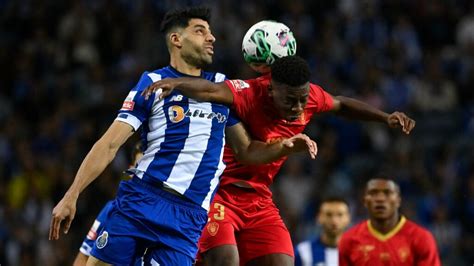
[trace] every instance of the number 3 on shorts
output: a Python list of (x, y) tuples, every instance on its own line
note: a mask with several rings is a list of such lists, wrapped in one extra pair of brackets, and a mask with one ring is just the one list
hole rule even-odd
[(220, 220), (223, 220), (225, 216), (225, 206), (219, 203), (214, 203), (214, 206), (212, 206), (216, 209), (217, 213), (216, 212), (213, 216), (213, 218), (218, 221)]

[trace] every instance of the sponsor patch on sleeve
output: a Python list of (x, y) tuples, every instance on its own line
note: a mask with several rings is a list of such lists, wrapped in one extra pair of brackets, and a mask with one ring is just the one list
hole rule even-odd
[(137, 91), (130, 91), (126, 98), (125, 99), (122, 106), (121, 110), (132, 111), (134, 109), (134, 105), (135, 105), (134, 99), (137, 93)]
[(230, 80), (230, 81), (235, 89), (239, 91), (243, 90), (244, 89), (248, 88), (251, 86), (248, 83), (242, 80)]
[(133, 101), (124, 101), (121, 109), (122, 110), (132, 111), (134, 108), (134, 106), (135, 102)]
[(100, 222), (96, 220), (95, 220), (87, 235), (87, 238), (91, 240), (95, 240), (97, 237), (97, 230), (100, 225)]

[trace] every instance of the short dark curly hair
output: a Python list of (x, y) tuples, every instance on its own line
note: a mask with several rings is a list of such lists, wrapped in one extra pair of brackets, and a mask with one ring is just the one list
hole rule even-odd
[(310, 71), (308, 63), (305, 60), (298, 56), (287, 56), (277, 59), (271, 66), (271, 71), (272, 79), (283, 84), (291, 86), (299, 86), (309, 82), (310, 76)]
[(161, 23), (160, 29), (163, 33), (167, 34), (173, 29), (177, 27), (181, 27), (186, 28), (189, 24), (189, 20), (197, 18), (197, 19), (201, 19), (209, 23), (211, 16), (211, 10), (207, 7), (187, 7), (189, 8), (177, 9), (173, 10), (166, 13)]

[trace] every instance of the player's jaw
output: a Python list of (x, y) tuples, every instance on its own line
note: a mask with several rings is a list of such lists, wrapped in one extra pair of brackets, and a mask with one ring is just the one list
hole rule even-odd
[(212, 63), (213, 59), (213, 48), (212, 46), (208, 47), (195, 48), (190, 51), (183, 51), (182, 56), (183, 59), (187, 64), (201, 68), (205, 68), (208, 65)]

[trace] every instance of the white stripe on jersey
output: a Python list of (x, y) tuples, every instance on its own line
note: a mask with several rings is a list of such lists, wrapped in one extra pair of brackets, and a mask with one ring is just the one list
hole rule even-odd
[[(154, 161), (155, 153), (159, 151), (161, 143), (164, 141), (165, 137), (166, 123), (153, 123), (152, 119), (153, 120), (167, 121), (162, 108), (165, 100), (160, 100), (157, 94), (154, 101), (151, 111), (152, 115), (148, 124), (150, 130), (147, 134), (147, 148), (144, 152), (144, 154), (139, 163), (137, 167), (137, 171), (135, 173), (137, 177), (142, 178), (149, 165)], [(153, 82), (157, 81), (161, 79), (161, 75), (153, 73), (150, 73), (147, 75), (151, 78)]]
[(149, 73), (147, 74), (153, 82), (155, 82), (162, 79), (161, 75), (156, 73)]
[(215, 82), (218, 83), (216, 82), (221, 82), (225, 80), (226, 76), (224, 74), (220, 73), (217, 72), (215, 76)]
[(311, 242), (310, 241), (306, 241), (297, 245), (297, 248), (300, 254), (302, 265), (303, 266), (311, 266), (312, 264), (313, 259), (311, 246)]
[(325, 258), (326, 266), (338, 266), (338, 249), (336, 248), (325, 247)]
[[(208, 142), (211, 135), (212, 119), (190, 119), (189, 128), (189, 132), (192, 132), (193, 138), (188, 138), (185, 142), (184, 148), (182, 149), (168, 178), (165, 184), (182, 194), (188, 189), (193, 179), (188, 177), (195, 175), (201, 163), (202, 158), (207, 149)], [(212, 106), (210, 103), (202, 102), (199, 103), (192, 99), (189, 99), (189, 109), (194, 110), (199, 109), (207, 113), (212, 113)]]

